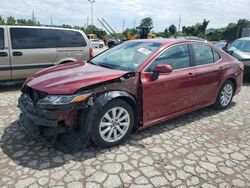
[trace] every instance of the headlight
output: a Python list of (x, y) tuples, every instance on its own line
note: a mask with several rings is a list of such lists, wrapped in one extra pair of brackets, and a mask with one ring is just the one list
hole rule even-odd
[(64, 105), (72, 103), (77, 103), (85, 101), (90, 95), (90, 93), (88, 94), (84, 94), (68, 95), (49, 95), (39, 101), (38, 103), (44, 105)]

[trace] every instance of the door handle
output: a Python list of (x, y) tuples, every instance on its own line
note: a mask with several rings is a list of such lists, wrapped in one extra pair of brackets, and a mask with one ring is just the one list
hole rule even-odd
[(191, 78), (195, 76), (195, 75), (196, 74), (191, 72), (186, 75), (187, 78)]
[(11, 54), (14, 56), (22, 56), (23, 54), (23, 53), (19, 51), (16, 51)]
[(0, 57), (4, 57), (8, 56), (8, 53), (6, 52), (0, 52)]

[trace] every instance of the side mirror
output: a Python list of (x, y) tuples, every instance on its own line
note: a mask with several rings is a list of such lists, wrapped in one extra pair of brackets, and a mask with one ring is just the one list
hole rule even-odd
[(173, 70), (171, 66), (169, 65), (162, 64), (159, 64), (154, 68), (153, 72), (160, 73), (171, 73)]
[(158, 79), (159, 74), (167, 74), (172, 72), (173, 70), (171, 66), (170, 65), (162, 64), (158, 64), (153, 70), (152, 79), (153, 81)]

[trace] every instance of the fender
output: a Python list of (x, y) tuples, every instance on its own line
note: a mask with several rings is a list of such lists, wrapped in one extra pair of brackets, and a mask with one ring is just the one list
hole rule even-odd
[[(82, 115), (80, 119), (80, 125), (84, 126), (83, 130), (84, 130), (85, 135), (87, 135), (87, 139), (89, 140), (91, 139), (90, 136), (91, 130), (94, 120), (98, 113), (107, 103), (113, 99), (123, 97), (125, 97), (133, 101), (134, 105), (138, 104), (137, 103), (134, 97), (130, 94), (124, 91), (108, 91), (106, 92), (101, 94), (94, 99), (90, 97), (88, 101), (88, 104), (90, 107), (88, 111), (87, 115)], [(136, 111), (135, 113), (137, 113)], [(133, 108), (134, 110), (134, 107)]]

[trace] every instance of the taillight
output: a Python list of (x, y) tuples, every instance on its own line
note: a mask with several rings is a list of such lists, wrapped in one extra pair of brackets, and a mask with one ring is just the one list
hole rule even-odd
[(94, 56), (93, 49), (91, 46), (89, 49), (89, 57), (91, 60)]

